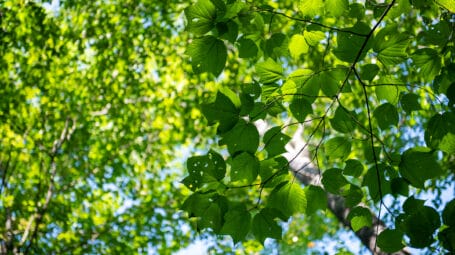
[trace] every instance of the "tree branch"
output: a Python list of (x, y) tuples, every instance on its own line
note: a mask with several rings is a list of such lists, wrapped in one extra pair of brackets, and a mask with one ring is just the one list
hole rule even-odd
[[(57, 167), (56, 165), (55, 158), (64, 141), (69, 140), (74, 131), (76, 127), (76, 121), (73, 119), (67, 118), (63, 129), (59, 138), (54, 141), (52, 148), (49, 154), (50, 159), (49, 180), (49, 185), (46, 193), (45, 200), (42, 206), (37, 205), (36, 211), (31, 217), (25, 230), (19, 245), (22, 246), (27, 241), (34, 221), (34, 228), (32, 231), (29, 242), (24, 250), (24, 254), (28, 254), (34, 239), (36, 239), (38, 232), (39, 226), (43, 219), (43, 217), (47, 210), (52, 197), (54, 192), (55, 182), (54, 182), (57, 171)], [(69, 129), (69, 125), (70, 119), (72, 122), (72, 127)]]

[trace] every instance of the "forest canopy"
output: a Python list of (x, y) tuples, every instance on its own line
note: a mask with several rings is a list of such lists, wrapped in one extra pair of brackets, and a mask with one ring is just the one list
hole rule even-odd
[(417, 0), (361, 1), (347, 0), (253, 1), (231, 0), (155, 1), (128, 0), (124, 1), (46, 1), (4, 0), (0, 5), (0, 254), (171, 254), (199, 240), (210, 240), (208, 246), (212, 253), (235, 254), (309, 254), (327, 252), (356, 253), (348, 244), (340, 244), (330, 250), (314, 244), (323, 240), (341, 243), (342, 234), (347, 232), (363, 246), (362, 251), (377, 254), (441, 254), (454, 252), (455, 246), (455, 38), (455, 2), (451, 0)]

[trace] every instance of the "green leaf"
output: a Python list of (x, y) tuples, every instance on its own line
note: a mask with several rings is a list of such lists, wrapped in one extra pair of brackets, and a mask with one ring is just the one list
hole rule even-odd
[(216, 98), (216, 99), (213, 103), (205, 104), (201, 105), (201, 110), (203, 114), (206, 118), (209, 125), (213, 125), (219, 122), (218, 131), (219, 133), (223, 133), (229, 130), (238, 122), (239, 118), (239, 109), (236, 108), (234, 104), (227, 96), (222, 93), (218, 92)]
[(455, 13), (455, 2), (451, 0), (436, 0), (437, 3), (449, 11), (453, 13)]
[(327, 12), (331, 15), (335, 17), (339, 17), (340, 16), (348, 9), (349, 5), (349, 1), (347, 0), (326, 0), (325, 3), (325, 8)]
[(373, 46), (373, 50), (378, 54), (378, 59), (386, 66), (391, 66), (399, 64), (404, 61), (407, 56), (406, 50), (410, 41), (408, 35), (401, 33), (397, 32), (396, 26), (391, 26), (382, 29), (378, 32), (375, 38), (375, 42)]
[(239, 204), (234, 207), (229, 209), (224, 216), (224, 223), (220, 231), (221, 234), (225, 234), (230, 235), (233, 239), (235, 243), (244, 240), (246, 236), (250, 230), (251, 226), (251, 214), (246, 208), (244, 204)]
[(310, 215), (318, 211), (319, 210), (325, 210), (327, 207), (327, 195), (321, 187), (312, 185), (309, 185), (304, 188), (305, 195), (306, 195), (307, 202), (306, 215)]
[(220, 141), (220, 145), (226, 144), (228, 148), (229, 154), (233, 155), (237, 152), (249, 152), (253, 154), (255, 153), (258, 147), (259, 143), (259, 134), (257, 128), (252, 124), (241, 120), (230, 130), (221, 136), (224, 138)]
[(231, 168), (230, 176), (232, 182), (241, 181), (246, 184), (251, 184), (256, 178), (259, 172), (260, 167), (258, 159), (253, 155), (247, 152), (242, 152), (242, 153), (234, 157), (232, 161)]
[(407, 216), (403, 223), (403, 229), (405, 233), (410, 239), (410, 246), (417, 248), (423, 248), (433, 243), (434, 242), (433, 235), (436, 229), (440, 227), (441, 222), (440, 221), (439, 215), (435, 209), (427, 206), (423, 206), (418, 210), (414, 210), (411, 214)]
[(259, 77), (261, 83), (265, 84), (270, 83), (272, 83), (279, 80), (283, 78), (283, 70), (282, 66), (276, 63), (273, 59), (269, 58), (264, 62), (263, 62), (256, 64), (256, 72)]
[[(383, 197), (391, 192), (391, 185), (389, 181), (385, 177), (385, 172), (390, 171), (396, 171), (387, 166), (383, 164), (379, 164), (377, 170), (375, 165), (369, 168), (363, 179), (362, 186), (367, 186), (369, 191), (370, 197), (375, 201), (379, 201), (381, 198), (381, 191)], [(378, 188), (380, 183), (381, 189)], [(379, 175), (379, 181), (378, 178), (378, 173)]]
[(243, 37), (236, 42), (240, 45), (238, 47), (239, 53), (239, 57), (242, 58), (252, 58), (257, 56), (258, 52), (258, 48), (254, 41), (250, 39)]
[(418, 95), (417, 95), (413, 93), (409, 93), (402, 95), (400, 102), (402, 107), (405, 111), (407, 113), (411, 113), (412, 111), (416, 111), (421, 110), (421, 107), (418, 101), (419, 98)]
[(329, 159), (339, 159), (343, 160), (350, 154), (351, 150), (351, 143), (347, 138), (341, 137), (336, 137), (329, 140), (324, 144), (325, 152)]
[(353, 132), (356, 126), (356, 124), (353, 119), (356, 115), (354, 111), (348, 113), (346, 109), (345, 110), (342, 106), (338, 106), (335, 112), (334, 116), (330, 121), (332, 128), (339, 132), (344, 133), (349, 133)]
[(189, 213), (189, 217), (197, 217), (198, 221), (199, 227), (203, 229), (206, 228), (210, 228), (217, 232), (221, 229), (221, 226), (224, 213), (226, 209), (227, 200), (225, 197), (208, 193), (204, 193), (206, 194), (196, 192), (191, 195), (186, 199), (181, 208)]
[(403, 234), (401, 231), (394, 229), (386, 229), (380, 233), (377, 240), (377, 244), (382, 251), (384, 252), (391, 253), (396, 252), (400, 250), (404, 247), (403, 242)]
[(450, 252), (454, 252), (455, 250), (455, 227), (450, 227), (444, 229), (438, 233), (438, 238), (442, 244), (442, 246)]
[(224, 160), (221, 155), (211, 150), (207, 155), (203, 156), (198, 156), (190, 157), (187, 161), (187, 168), (190, 175), (184, 179), (183, 182), (189, 189), (195, 190), (200, 187), (205, 183), (213, 182), (218, 181), (224, 178), (226, 170), (226, 165)]
[(391, 190), (393, 195), (397, 195), (399, 194), (404, 196), (408, 196), (409, 194), (409, 186), (405, 179), (401, 178), (395, 178), (391, 180)]
[(437, 149), (437, 148), (450, 154), (455, 153), (455, 114), (451, 112), (446, 112), (442, 114), (437, 114), (432, 117), (429, 122), (425, 131), (425, 141), (428, 146), (432, 148)]
[(424, 184), (426, 180), (432, 179), (437, 177), (441, 175), (443, 171), (441, 167), (438, 163), (431, 149), (422, 147), (416, 147), (407, 150), (403, 153), (399, 167), (400, 173), (402, 176), (414, 186), (418, 188), (424, 188)]
[(378, 73), (380, 69), (379, 68), (376, 64), (367, 64), (362, 66), (361, 67), (361, 71), (360, 76), (362, 80), (365, 80), (372, 81)]
[(289, 217), (296, 213), (304, 213), (306, 209), (307, 203), (305, 193), (298, 182), (293, 181), (291, 182), (287, 182), (283, 184), (276, 187), (270, 194), (268, 201), (268, 207), (278, 209), (285, 217)]
[(238, 36), (239, 29), (237, 23), (231, 20), (230, 20), (226, 22), (219, 22), (216, 24), (216, 28), (218, 32), (218, 36), (220, 39), (224, 39), (229, 41), (229, 42), (233, 43), (237, 40)]
[(391, 85), (382, 85), (380, 86), (376, 86), (375, 89), (376, 95), (379, 101), (380, 100), (385, 100), (390, 103), (390, 104), (395, 105), (398, 103), (399, 97), (399, 90), (397, 86)]
[(324, 171), (324, 172), (322, 176), (322, 180), (321, 181), (325, 189), (326, 190), (331, 193), (336, 194), (341, 194), (342, 190), (345, 186), (349, 184), (349, 183), (346, 179), (342, 174), (342, 169), (334, 168)]
[(256, 238), (259, 242), (264, 243), (265, 239), (269, 237), (274, 239), (281, 240), (282, 233), (282, 229), (274, 219), (277, 217), (277, 213), (273, 210), (269, 208), (263, 208), (259, 213), (254, 216), (252, 223), (252, 231)]
[[(351, 63), (355, 60), (365, 40), (365, 37), (356, 35), (349, 33), (337, 33), (337, 48), (334, 49), (333, 52), (337, 58), (343, 61)], [(370, 27), (364, 23), (358, 22), (353, 27), (345, 29), (345, 30), (367, 35), (370, 31)], [(371, 47), (371, 43), (369, 41), (363, 50), (358, 60), (362, 60), (365, 56), (368, 51)]]
[(192, 41), (190, 45), (188, 45), (186, 53), (191, 57), (191, 62), (193, 70), (196, 74), (207, 72), (214, 74), (215, 76), (219, 76), (223, 70), (226, 62), (227, 56), (227, 49), (223, 41), (213, 36), (208, 35), (201, 38), (197, 38)]
[(452, 199), (451, 201), (447, 203), (443, 211), (442, 215), (443, 223), (448, 226), (455, 227), (455, 199)]
[(434, 49), (429, 48), (420, 49), (416, 50), (412, 56), (413, 64), (416, 70), (425, 81), (429, 82), (433, 81), (434, 77), (440, 73), (441, 67), (441, 57), (439, 53)]
[(288, 166), (288, 161), (284, 157), (280, 156), (280, 157), (271, 158), (264, 160), (260, 161), (260, 176), (261, 180), (264, 184), (264, 187), (268, 188), (271, 187), (275, 187), (281, 183), (288, 181), (289, 177)]
[(270, 158), (283, 153), (286, 152), (285, 146), (289, 141), (291, 138), (285, 134), (281, 133), (281, 128), (279, 127), (274, 127), (270, 129), (264, 134), (263, 140), (265, 145), (264, 147), (268, 154), (269, 159)]
[(291, 55), (294, 59), (298, 59), (302, 54), (308, 53), (309, 47), (306, 41), (304, 36), (299, 34), (296, 34), (292, 36), (289, 43), (289, 50)]
[(362, 207), (359, 206), (354, 208), (349, 212), (348, 219), (351, 223), (351, 227), (355, 232), (359, 230), (364, 227), (371, 227), (372, 225), (372, 215), (369, 209)]
[(305, 99), (303, 97), (299, 96), (294, 96), (294, 97), (290, 105), (289, 104), (289, 109), (294, 117), (302, 124), (305, 120), (307, 115), (312, 113), (313, 111), (311, 104)]
[(407, 15), (411, 10), (411, 8), (410, 1), (404, 0), (400, 0), (402, 1), (397, 1), (397, 4), (393, 6), (387, 14), (386, 18), (389, 19), (394, 19), (401, 16), (402, 14)]
[(348, 189), (344, 188), (342, 191), (341, 195), (345, 198), (345, 206), (350, 207), (352, 207), (360, 203), (362, 200), (364, 196), (362, 189), (356, 185), (352, 184), (349, 184), (349, 188)]
[(300, 0), (300, 3), (299, 8), (303, 15), (306, 16), (313, 17), (322, 13), (322, 9), (324, 6), (324, 2), (321, 0)]
[(420, 33), (419, 32), (418, 38), (423, 41), (423, 44), (428, 45), (437, 45), (443, 47), (445, 43), (446, 44), (450, 34), (450, 26), (448, 22), (444, 20), (442, 20), (438, 22), (438, 23), (430, 25), (429, 27)]
[(309, 46), (316, 46), (320, 44), (320, 42), (326, 38), (324, 32), (318, 30), (314, 30), (310, 31), (306, 30), (304, 33), (304, 38), (306, 42)]
[(248, 94), (244, 93), (240, 94), (240, 99), (241, 105), (239, 115), (241, 116), (245, 116), (249, 114), (254, 108), (254, 98)]
[(328, 71), (322, 72), (319, 75), (319, 79), (321, 90), (326, 96), (331, 97), (335, 96), (337, 95), (342, 84), (346, 76), (346, 69), (342, 68), (337, 68)]
[(288, 55), (289, 41), (287, 37), (287, 36), (282, 33), (276, 33), (271, 36), (271, 38), (266, 41), (265, 46), (265, 52), (268, 57), (275, 59)]
[(389, 103), (384, 103), (374, 110), (373, 115), (376, 119), (379, 127), (383, 130), (387, 129), (391, 126), (397, 126), (398, 124), (399, 119), (397, 110), (395, 106)]
[(215, 26), (216, 14), (216, 10), (214, 4), (209, 0), (198, 0), (197, 3), (185, 9), (185, 15), (188, 21), (187, 28), (190, 32), (200, 35), (202, 35), (210, 31)]
[(364, 168), (360, 161), (353, 159), (349, 159), (345, 162), (346, 164), (346, 165), (343, 171), (343, 174), (355, 177), (359, 177), (363, 172)]

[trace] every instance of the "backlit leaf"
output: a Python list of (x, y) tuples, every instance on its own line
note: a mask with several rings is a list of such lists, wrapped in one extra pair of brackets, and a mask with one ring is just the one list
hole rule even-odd
[(273, 59), (269, 58), (264, 62), (263, 62), (256, 64), (256, 72), (259, 77), (261, 83), (272, 83), (283, 78), (283, 69), (281, 65), (277, 63), (273, 60)]

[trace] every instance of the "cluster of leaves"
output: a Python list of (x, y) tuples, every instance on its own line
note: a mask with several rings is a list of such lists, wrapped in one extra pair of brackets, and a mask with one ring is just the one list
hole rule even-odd
[(186, 37), (175, 32), (182, 28), (175, 21), (183, 10), (182, 1), (89, 1), (69, 0), (45, 9), (44, 1), (7, 0), (0, 3), (0, 254), (126, 254), (154, 252), (168, 254), (188, 244), (191, 239), (191, 232), (182, 230), (184, 222), (178, 208), (178, 201), (183, 199), (177, 181), (181, 174), (169, 168), (178, 168), (172, 162), (177, 157), (184, 157), (174, 147), (184, 145), (207, 130), (203, 125), (197, 125), (199, 112), (191, 110), (202, 95), (201, 89), (192, 86), (200, 81), (200, 77), (184, 75), (192, 68), (181, 59)]
[[(440, 212), (413, 197), (418, 192), (437, 188), (432, 180), (454, 178), (453, 161), (455, 152), (455, 84), (454, 5), (452, 1), (412, 1), (404, 0), (381, 3), (374, 1), (323, 0), (281, 1), (277, 3), (257, 1), (251, 3), (233, 0), (199, 0), (185, 10), (188, 31), (194, 35), (186, 50), (195, 73), (209, 73), (216, 77), (221, 75), (230, 59), (242, 59), (246, 69), (240, 88), (223, 87), (200, 109), (210, 125), (217, 125), (218, 145), (228, 150), (221, 154), (212, 149), (206, 155), (190, 157), (187, 162), (188, 175), (182, 182), (193, 192), (181, 206), (196, 222), (198, 229), (212, 229), (215, 233), (231, 235), (235, 242), (245, 240), (251, 232), (261, 243), (268, 237), (280, 239), (283, 233), (278, 221), (285, 221), (296, 212), (310, 214), (327, 208), (327, 192), (344, 197), (346, 207), (351, 208), (348, 218), (354, 231), (373, 225), (371, 210), (365, 206), (371, 201), (387, 208), (383, 199), (387, 194), (396, 199), (406, 199), (399, 214), (389, 211), (395, 225), (379, 234), (378, 245), (385, 252), (399, 251), (405, 245), (421, 248), (435, 246), (435, 231), (441, 246), (450, 251), (454, 251), (453, 200)], [(303, 126), (306, 143), (300, 145), (300, 152), (311, 151), (310, 159), (322, 172), (322, 187), (310, 185), (302, 188), (296, 177), (288, 172), (293, 159), (284, 159), (285, 147), (296, 126)], [(265, 132), (258, 130), (258, 120), (266, 121), (269, 127)], [(298, 175), (307, 169), (293, 169)], [(418, 133), (424, 133), (424, 141), (418, 138)]]

